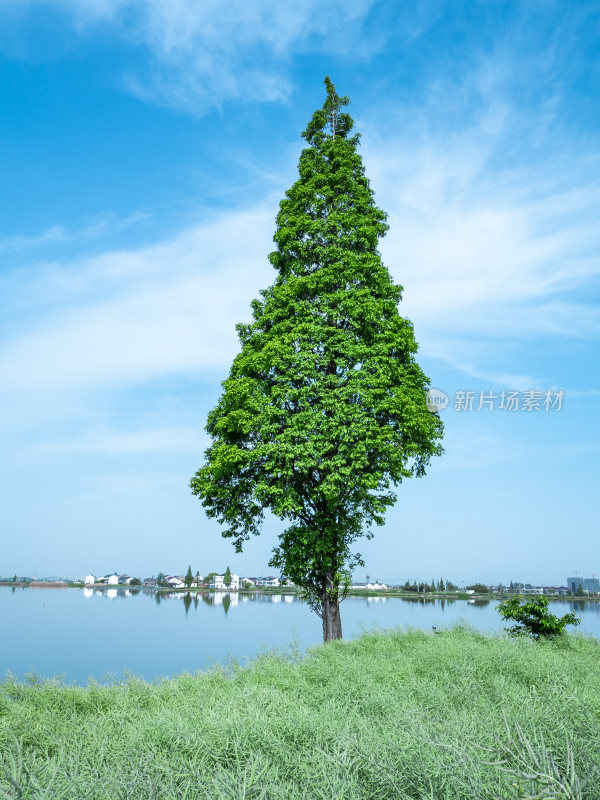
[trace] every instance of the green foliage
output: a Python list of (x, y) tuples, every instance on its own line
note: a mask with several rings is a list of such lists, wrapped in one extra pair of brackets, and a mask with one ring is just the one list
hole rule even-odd
[(213, 441), (206, 453), (206, 462), (191, 481), (192, 492), (200, 497), (208, 516), (217, 518), (239, 553), (250, 535), (259, 533), (266, 510), (287, 523), (269, 564), (303, 588), (307, 600), (316, 611), (344, 596), (353, 569), (364, 564), (360, 554), (351, 550), (354, 541), (384, 522), (385, 510), (396, 501), (394, 487), (410, 476), (423, 476), (431, 457), (441, 453), (442, 424), (438, 415), (429, 411), (425, 400), (429, 382), (414, 359), (417, 348), (411, 323), (397, 313), (403, 287), (394, 284), (378, 253), (378, 241), (387, 232), (386, 215), (377, 207), (357, 149), (360, 136), (351, 134), (353, 119), (343, 111), (349, 100), (338, 97), (329, 79), (324, 107), (316, 111), (303, 134), (308, 145), (299, 156), (299, 177), (280, 204), (274, 240), (277, 248), (268, 256), (277, 273), (273, 284), (252, 302), (253, 321), (237, 326), (241, 345), (216, 408), (210, 412), (206, 428)]
[(184, 582), (187, 587), (191, 586), (192, 583), (194, 579), (193, 574), (191, 569), (191, 565), (189, 565), (184, 580)]
[(224, 585), (228, 587), (230, 586), (232, 581), (232, 577), (231, 572), (229, 567), (228, 565), (224, 575), (223, 581)]
[(472, 590), (477, 593), (489, 593), (489, 588), (487, 585), (480, 583), (476, 583), (465, 588)]
[(214, 577), (218, 574), (215, 572), (209, 572), (207, 576), (205, 576), (204, 581), (205, 584), (209, 585), (214, 581)]
[(135, 577), (133, 578), (132, 578), (129, 585), (132, 586), (139, 586), (141, 585), (141, 581), (139, 578)]
[(156, 580), (157, 586), (162, 587), (164, 587), (168, 586), (168, 582), (167, 584), (165, 573), (159, 572)]
[(458, 628), (436, 636), (419, 631), (379, 632), (313, 649), (304, 657), (293, 644), (285, 653), (268, 653), (244, 669), (237, 665), (150, 684), (133, 679), (107, 686), (71, 687), (51, 682), (28, 686), (8, 680), (0, 685), (0, 796), (20, 797), (11, 779), (19, 785), (24, 800), (104, 800), (148, 798), (154, 800), (332, 800), (515, 800), (536, 795), (555, 800), (598, 800), (600, 792), (600, 644), (582, 635), (535, 643), (527, 638), (490, 637)]
[(560, 618), (548, 611), (548, 599), (542, 596), (524, 601), (519, 594), (497, 605), (497, 610), (504, 620), (514, 620), (517, 624), (511, 628), (506, 630), (513, 634), (528, 634), (535, 638), (543, 637), (550, 638), (563, 634), (567, 625), (580, 625), (580, 620), (572, 611)]

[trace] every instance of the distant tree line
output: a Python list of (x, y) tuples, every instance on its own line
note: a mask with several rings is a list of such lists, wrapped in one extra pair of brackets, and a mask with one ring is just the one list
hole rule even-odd
[(433, 578), (430, 584), (422, 581), (418, 582), (416, 581), (411, 582), (407, 580), (402, 587), (404, 591), (419, 593), (452, 591), (456, 591), (458, 587), (450, 580), (445, 581), (440, 578), (437, 582)]

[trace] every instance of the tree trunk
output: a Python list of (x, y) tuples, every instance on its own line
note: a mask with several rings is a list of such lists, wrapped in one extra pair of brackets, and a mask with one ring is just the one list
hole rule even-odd
[(323, 640), (324, 642), (337, 639), (342, 639), (342, 632), (341, 621), (338, 596), (332, 597), (325, 591), (322, 597), (322, 608)]

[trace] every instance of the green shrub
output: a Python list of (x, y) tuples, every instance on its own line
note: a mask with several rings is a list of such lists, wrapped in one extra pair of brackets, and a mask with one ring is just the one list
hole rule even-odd
[(580, 619), (575, 616), (573, 611), (560, 618), (548, 611), (548, 599), (541, 596), (524, 602), (519, 594), (497, 605), (497, 610), (505, 620), (514, 620), (517, 624), (510, 628), (504, 629), (513, 634), (528, 634), (536, 639), (543, 637), (550, 638), (564, 634), (566, 625), (580, 625)]

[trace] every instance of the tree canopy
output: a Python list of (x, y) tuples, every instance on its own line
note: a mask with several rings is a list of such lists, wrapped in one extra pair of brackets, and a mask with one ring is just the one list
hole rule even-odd
[(237, 553), (251, 534), (258, 534), (267, 510), (286, 523), (269, 564), (305, 590), (305, 597), (322, 617), (324, 639), (341, 638), (339, 602), (347, 590), (353, 569), (365, 563), (352, 546), (361, 535), (372, 536), (371, 525), (383, 525), (385, 512), (396, 500), (395, 486), (410, 476), (422, 476), (432, 456), (441, 454), (442, 424), (438, 414), (427, 409), (426, 395), (430, 383), (415, 360), (417, 347), (411, 323), (397, 312), (403, 288), (394, 283), (376, 248), (388, 229), (385, 213), (377, 207), (358, 152), (359, 134), (352, 134), (353, 120), (345, 110), (349, 99), (338, 96), (328, 77), (325, 105), (316, 111), (302, 135), (307, 143), (299, 159), (299, 178), (286, 193), (276, 218), (275, 249), (268, 258), (276, 271), (275, 281), (252, 302), (252, 322), (237, 325), (242, 350), (235, 358), (218, 404), (209, 414), (206, 428), (212, 439), (205, 462), (191, 481), (192, 492), (201, 498), (207, 514), (225, 526), (222, 535), (232, 539)]

